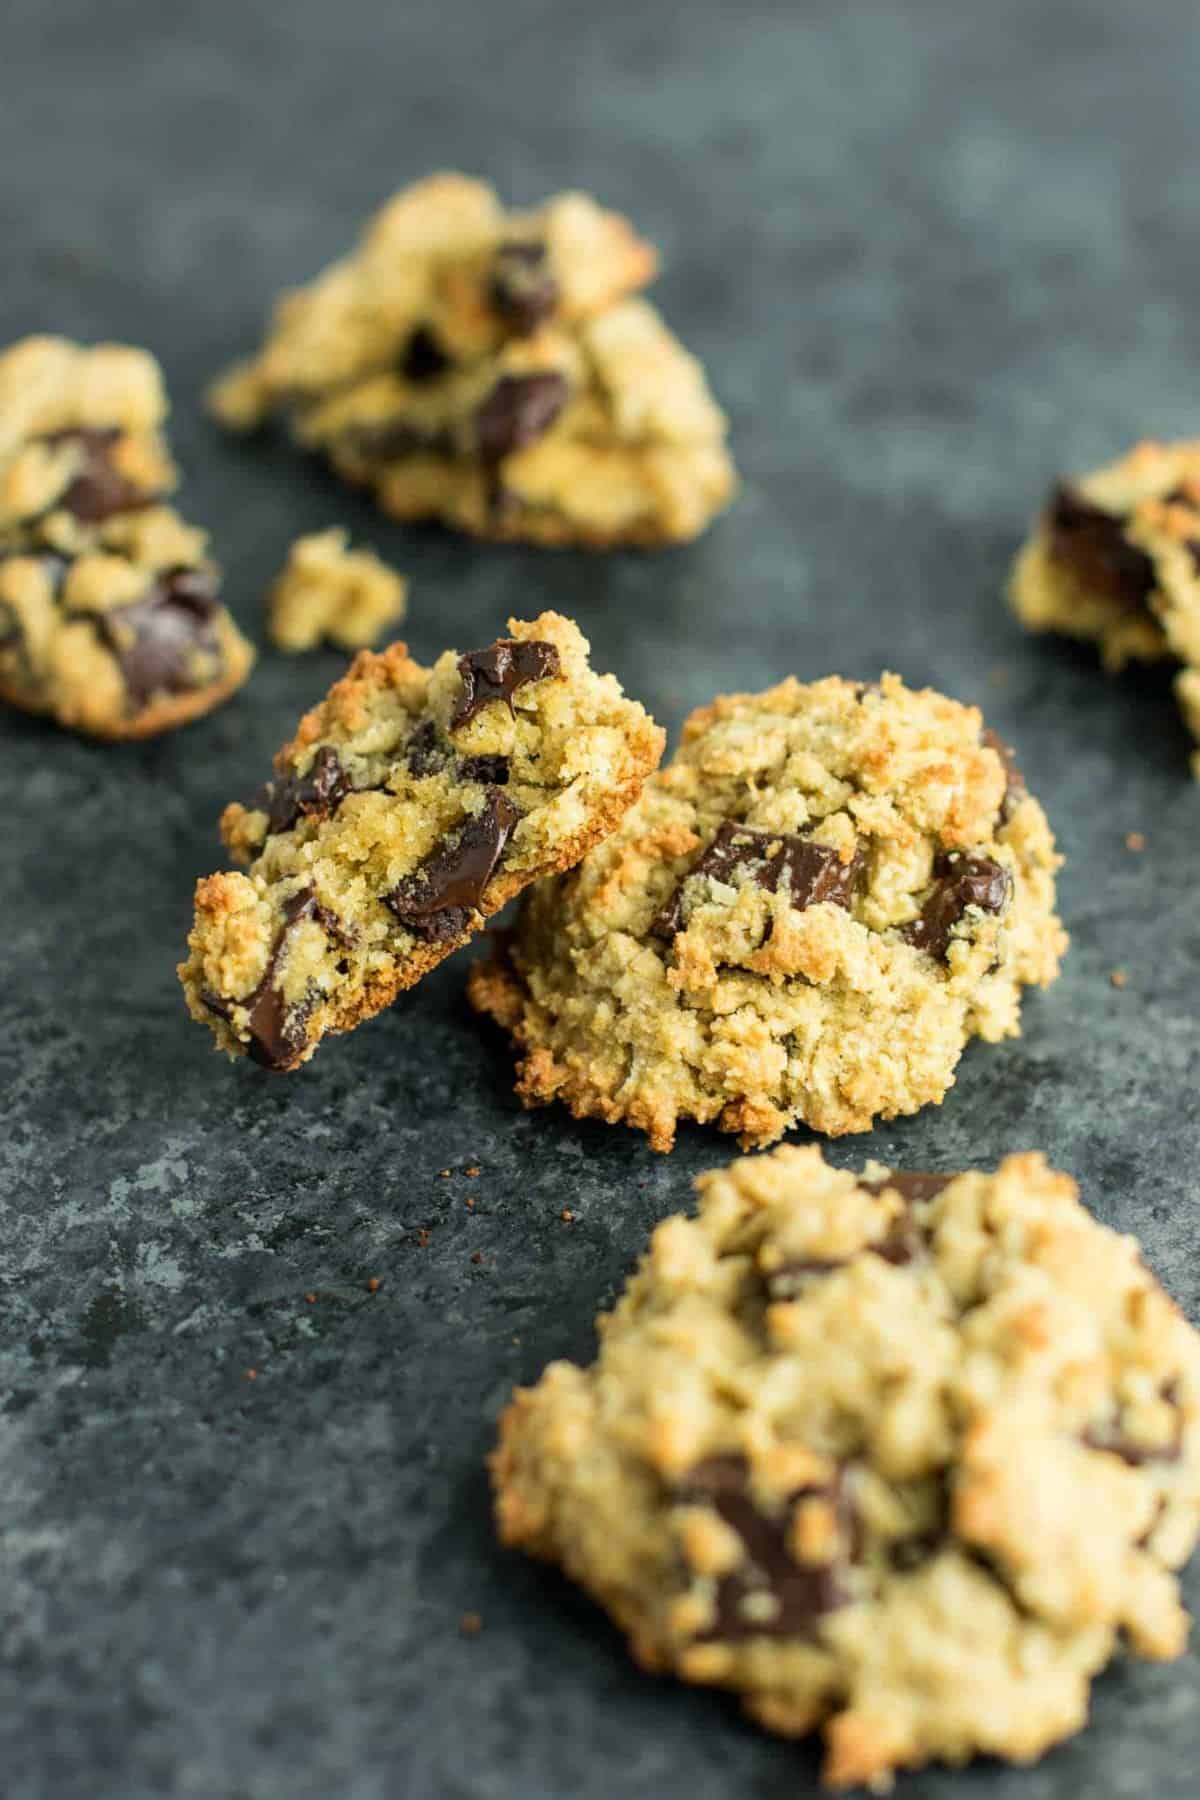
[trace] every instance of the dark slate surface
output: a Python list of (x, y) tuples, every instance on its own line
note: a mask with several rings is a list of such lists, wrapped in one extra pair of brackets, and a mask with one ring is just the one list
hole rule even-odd
[[(577, 615), (606, 663), (670, 725), (717, 688), (890, 667), (974, 700), (1015, 744), (1071, 858), (1060, 891), (1075, 944), (1059, 986), (1028, 1004), (1022, 1042), (969, 1052), (945, 1107), (830, 1151), (948, 1168), (1039, 1145), (1079, 1176), (1100, 1215), (1143, 1236), (1151, 1260), (1195, 1318), (1199, 800), (1163, 675), (1105, 683), (1086, 654), (1022, 637), (999, 600), (1007, 562), (1048, 475), (1113, 454), (1138, 434), (1196, 430), (1195, 87), (1200, 30), (1193, 8), (1097, 3), (776, 5), (374, 4), (13, 0), (0, 36), (0, 337), (44, 329), (148, 343), (167, 367), (188, 512), (212, 528), (238, 616), (257, 632), (264, 586), (293, 534), (342, 519), (414, 576), (411, 638), (420, 655), (488, 640), (508, 614), (553, 605)], [(0, 1781), (6, 1800), (296, 1800), (340, 1794), (351, 1800), (774, 1800), (811, 1790), (816, 1758), (744, 1726), (731, 1703), (636, 1676), (609, 1627), (566, 1584), (495, 1548), (482, 1466), (499, 1406), (554, 1355), (588, 1355), (593, 1312), (612, 1296), (654, 1221), (687, 1202), (690, 1178), (732, 1147), (695, 1129), (663, 1160), (632, 1135), (516, 1108), (503, 1045), (465, 1010), (461, 962), (291, 1079), (228, 1066), (186, 1018), (174, 977), (195, 877), (216, 864), (215, 814), (249, 785), (338, 663), (266, 654), (242, 698), (168, 742), (105, 750), (11, 717), (1, 723), (0, 1184), (3, 1194), (0, 1461)], [(666, 255), (658, 296), (729, 406), (746, 487), (737, 508), (695, 547), (655, 557), (496, 552), (391, 525), (281, 450), (224, 443), (197, 404), (204, 379), (254, 340), (268, 297), (344, 248), (358, 220), (395, 185), (441, 164), (488, 172), (518, 201), (574, 182), (629, 210)], [(910, 1778), (905, 1792), (993, 1800), (1193, 1796), (1200, 1741), (1195, 1655), (1172, 1667), (1119, 1667), (1098, 1684), (1091, 1729), (1029, 1774), (993, 1767)]]

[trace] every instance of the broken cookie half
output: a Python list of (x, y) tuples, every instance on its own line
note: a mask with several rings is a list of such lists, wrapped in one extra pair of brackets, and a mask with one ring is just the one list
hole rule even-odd
[[(1200, 736), (1200, 439), (1169, 444), (1144, 442), (1119, 461), (1053, 489), (1031, 539), (1017, 558), (1011, 584), (1012, 603), (1023, 624), (1032, 631), (1052, 631), (1097, 644), (1105, 668), (1116, 673), (1130, 661), (1175, 658), (1184, 665), (1176, 681), (1176, 696), (1190, 730)], [(1193, 771), (1200, 779), (1200, 750), (1193, 756)]]
[(211, 1027), (221, 1049), (275, 1069), (293, 1069), (308, 1059), (326, 1034), (350, 1029), (382, 1008), (477, 932), (485, 920), (533, 880), (571, 867), (618, 823), (661, 758), (664, 736), (639, 704), (625, 698), (615, 678), (591, 670), (587, 642), (572, 622), (549, 611), (530, 623), (510, 621), (510, 636), (461, 657), (448, 649), (430, 669), (415, 663), (400, 642), (378, 655), (363, 651), (275, 759), (275, 774), (250, 805), (230, 805), (221, 820), (228, 849), (249, 871), (218, 873), (199, 882), (189, 956), (179, 970), (191, 1014)]
[(219, 599), (219, 574), (206, 555), (207, 534), (187, 524), (164, 500), (178, 482), (162, 433), (167, 406), (160, 369), (148, 352), (124, 345), (79, 346), (61, 337), (28, 337), (0, 355), (0, 700), (98, 738), (115, 739), (151, 736), (206, 713), (243, 683), (255, 656)]
[(299, 443), (326, 456), (347, 480), (372, 488), (382, 508), (403, 519), (435, 519), (482, 537), (554, 544), (663, 544), (696, 536), (733, 494), (735, 476), (724, 445), (725, 421), (709, 392), (703, 371), (646, 301), (630, 297), (656, 273), (656, 254), (623, 219), (579, 193), (560, 194), (533, 212), (506, 212), (489, 186), (446, 173), (422, 181), (396, 195), (370, 222), (354, 252), (278, 303), (271, 331), (259, 355), (230, 371), (213, 389), (213, 408), (229, 428), (245, 430), (284, 416)]

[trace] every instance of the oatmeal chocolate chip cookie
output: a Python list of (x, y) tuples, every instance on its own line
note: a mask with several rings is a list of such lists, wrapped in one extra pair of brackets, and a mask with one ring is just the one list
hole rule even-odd
[(667, 1219), (613, 1314), (600, 1318), (600, 1355), (588, 1370), (558, 1361), (505, 1412), (491, 1468), (503, 1541), (560, 1564), (616, 1618), (643, 1667), (734, 1690), (759, 1723), (790, 1736), (823, 1727), (830, 1785), (886, 1788), (895, 1769), (986, 1753), (1025, 1763), (1085, 1723), (1090, 1681), (1124, 1637), (1143, 1657), (1180, 1655), (1188, 1628), (1173, 1572), (1191, 1552), (1200, 1522), (1200, 1340), (1141, 1261), (1136, 1243), (1091, 1219), (1071, 1181), (1034, 1153), (1010, 1157), (993, 1173), (907, 1174), (870, 1164), (862, 1177), (828, 1167), (817, 1148), (786, 1147), (699, 1178), (700, 1215)]
[(283, 651), (296, 652), (314, 649), (324, 639), (348, 650), (368, 646), (404, 615), (407, 589), (403, 579), (371, 551), (348, 549), (348, 532), (336, 527), (295, 540), (283, 571), (272, 589), (269, 605), (269, 627), (273, 642)]
[[(1012, 604), (1023, 623), (1032, 631), (1052, 631), (1097, 643), (1104, 666), (1115, 673), (1129, 661), (1173, 657), (1185, 665), (1175, 687), (1188, 727), (1200, 738), (1196, 693), (1200, 685), (1200, 440), (1172, 444), (1142, 443), (1124, 458), (1075, 481), (1056, 485), (1031, 539), (1016, 560), (1011, 587)], [(1200, 778), (1200, 752), (1192, 765)]]
[(533, 880), (569, 867), (616, 825), (661, 757), (664, 735), (639, 705), (625, 698), (615, 677), (592, 672), (586, 641), (571, 621), (547, 612), (530, 623), (510, 622), (511, 636), (460, 657), (447, 650), (430, 670), (413, 662), (400, 642), (378, 655), (364, 651), (278, 754), (273, 778), (249, 806), (230, 805), (221, 819), (226, 844), (249, 873), (220, 873), (199, 881), (189, 958), (179, 970), (192, 1016), (212, 1027), (220, 1049), (280, 1070), (306, 1062), (326, 1033), (347, 1030), (377, 1012), (474, 934), (486, 919)]
[(562, 1099), (574, 1113), (639, 1127), (657, 1149), (670, 1150), (679, 1117), (716, 1122), (748, 1146), (769, 1144), (798, 1121), (835, 1136), (942, 1100), (967, 1039), (1017, 1036), (1021, 987), (1053, 981), (1067, 940), (1054, 911), (1057, 853), (1042, 809), (1026, 790), (1010, 751), (985, 729), (977, 710), (887, 675), (870, 687), (833, 678), (804, 686), (792, 678), (763, 694), (724, 696), (690, 716), (675, 758), (651, 780), (616, 832), (574, 871), (527, 894), (516, 927), (470, 975), (471, 1000), (507, 1028), (521, 1054), (518, 1090), (528, 1105)]
[(161, 502), (177, 480), (161, 433), (167, 404), (157, 363), (145, 351), (113, 344), (84, 348), (58, 338), (35, 336), (0, 354), (0, 699), (22, 710), (51, 715), (62, 725), (102, 738), (136, 738), (174, 727), (211, 709), (239, 686), (249, 673), (254, 653), (218, 599), (218, 572), (205, 556), (206, 536)]
[(371, 487), (384, 509), (404, 519), (434, 518), (480, 536), (555, 544), (662, 543), (695, 536), (732, 494), (734, 476), (724, 445), (725, 421), (710, 396), (703, 372), (646, 302), (627, 297), (654, 274), (655, 257), (624, 222), (581, 195), (562, 195), (533, 214), (505, 215), (489, 188), (457, 176), (439, 176), (399, 194), (369, 227), (356, 253), (281, 303), (265, 350), (216, 385), (213, 405), (229, 426), (243, 429), (285, 413), (300, 444), (327, 456), (347, 480)]

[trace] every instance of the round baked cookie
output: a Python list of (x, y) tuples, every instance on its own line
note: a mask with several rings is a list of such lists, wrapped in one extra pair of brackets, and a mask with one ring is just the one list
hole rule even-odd
[(643, 1667), (734, 1690), (759, 1723), (790, 1736), (824, 1728), (828, 1783), (885, 1788), (894, 1769), (985, 1753), (1027, 1762), (1085, 1722), (1090, 1681), (1123, 1637), (1140, 1656), (1170, 1659), (1183, 1651), (1187, 1626), (1175, 1577), (1200, 1528), (1200, 1340), (1142, 1263), (1136, 1241), (1099, 1225), (1081, 1204), (1075, 1184), (1034, 1153), (1007, 1158), (994, 1173), (892, 1174), (872, 1163), (861, 1176), (827, 1167), (818, 1148), (785, 1147), (699, 1178), (700, 1216), (666, 1220), (612, 1315), (599, 1318), (600, 1355), (589, 1369), (558, 1361), (505, 1412), (491, 1466), (503, 1541), (560, 1564), (614, 1616)]
[(577, 1114), (640, 1127), (659, 1150), (671, 1149), (679, 1117), (715, 1122), (747, 1146), (768, 1145), (798, 1121), (835, 1136), (942, 1100), (967, 1039), (1017, 1035), (1021, 987), (1051, 983), (1068, 940), (1054, 912), (1057, 853), (1043, 810), (1027, 791), (1009, 749), (984, 728), (978, 710), (887, 675), (870, 687), (833, 677), (806, 686), (791, 678), (762, 694), (725, 696), (691, 714), (673, 762), (653, 776), (617, 831), (570, 874), (530, 890), (515, 928), (469, 978), (472, 1002), (507, 1028), (520, 1052), (518, 1090), (528, 1105), (560, 1098)]

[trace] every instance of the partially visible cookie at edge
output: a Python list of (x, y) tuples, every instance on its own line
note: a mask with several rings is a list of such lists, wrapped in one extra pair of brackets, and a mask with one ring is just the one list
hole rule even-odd
[(663, 735), (639, 704), (625, 697), (615, 677), (591, 669), (586, 641), (573, 622), (549, 612), (530, 622), (510, 621), (510, 636), (462, 656), (448, 649), (430, 669), (413, 662), (400, 642), (377, 655), (364, 650), (275, 758), (274, 776), (250, 804), (227, 806), (221, 828), (233, 857), (249, 867), (200, 880), (188, 959), (179, 969), (191, 1015), (211, 1027), (220, 1049), (281, 1070), (300, 1066), (328, 1033), (348, 1030), (377, 1012), (476, 933), (485, 920), (533, 880), (569, 867), (618, 823), (662, 755)]
[(85, 347), (55, 337), (32, 337), (0, 354), (0, 699), (24, 711), (52, 716), (59, 724), (103, 739), (142, 738), (183, 724), (221, 703), (246, 679), (255, 655), (219, 598), (219, 573), (207, 555), (207, 537), (164, 503), (178, 480), (162, 434), (167, 405), (159, 366), (146, 351), (111, 343)]
[(285, 565), (269, 595), (269, 631), (275, 647), (289, 653), (311, 650), (324, 640), (349, 651), (370, 646), (405, 615), (407, 595), (406, 581), (370, 550), (349, 548), (348, 532), (335, 526), (325, 531), (301, 536), (291, 545)]
[(734, 1691), (758, 1723), (790, 1737), (823, 1731), (829, 1785), (886, 1791), (896, 1770), (986, 1754), (1026, 1764), (1086, 1723), (1091, 1681), (1124, 1641), (1140, 1657), (1178, 1657), (1188, 1632), (1175, 1571), (1190, 1555), (1200, 1526), (1200, 1339), (1143, 1263), (1136, 1244), (1090, 1217), (1073, 1182), (1032, 1153), (1007, 1158), (994, 1173), (903, 1173), (870, 1163), (861, 1176), (827, 1166), (818, 1149), (787, 1147), (700, 1177), (700, 1216), (667, 1219), (613, 1312), (599, 1319), (599, 1356), (588, 1369), (556, 1361), (504, 1413), (491, 1469), (502, 1541), (560, 1565), (614, 1617), (643, 1668)]
[[(1175, 689), (1188, 728), (1200, 739), (1200, 713), (1193, 699), (1200, 676), (1200, 439), (1173, 443), (1142, 442), (1117, 462), (1054, 487), (1030, 539), (1017, 558), (1011, 580), (1011, 601), (1024, 626), (1035, 632), (1049, 631), (1096, 643), (1105, 669), (1115, 673), (1132, 660), (1178, 659), (1184, 666)], [(1192, 761), (1200, 777), (1200, 751)]]
[(1018, 1035), (1022, 988), (1053, 982), (1067, 939), (1054, 910), (1058, 856), (1044, 813), (1026, 787), (1011, 750), (985, 728), (979, 710), (885, 674), (880, 684), (787, 681), (759, 695), (725, 695), (690, 716), (677, 754), (651, 781), (618, 830), (574, 871), (527, 894), (514, 929), (470, 972), (470, 998), (510, 1033), (519, 1057), (518, 1091), (528, 1105), (561, 1100), (576, 1114), (636, 1126), (661, 1150), (671, 1149), (679, 1118), (713, 1122), (749, 1147), (767, 1145), (797, 1122), (837, 1136), (942, 1100), (967, 1040)]

